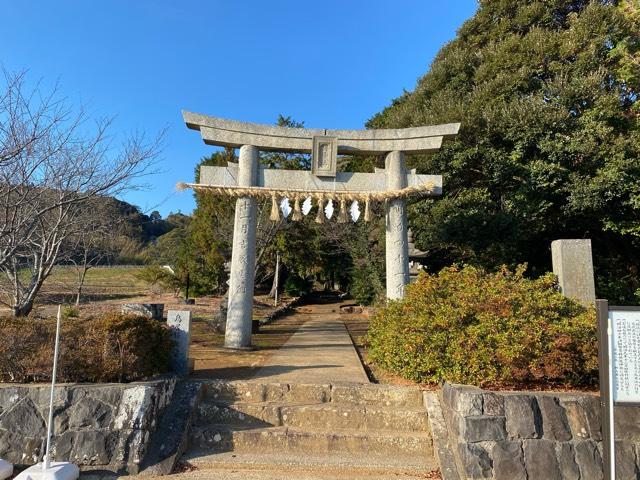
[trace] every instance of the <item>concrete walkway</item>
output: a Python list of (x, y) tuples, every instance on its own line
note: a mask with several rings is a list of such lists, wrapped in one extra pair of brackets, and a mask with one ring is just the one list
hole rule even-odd
[(305, 322), (281, 348), (277, 350), (255, 374), (255, 380), (285, 383), (316, 383), (321, 384), (349, 382), (356, 383), (370, 383), (339, 312), (339, 304), (330, 303), (328, 304), (316, 304), (298, 308), (296, 314), (309, 318)]

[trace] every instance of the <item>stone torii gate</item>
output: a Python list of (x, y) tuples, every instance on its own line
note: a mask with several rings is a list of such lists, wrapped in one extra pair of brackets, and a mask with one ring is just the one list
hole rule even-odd
[[(183, 111), (183, 118), (188, 128), (199, 131), (206, 144), (240, 149), (238, 164), (230, 163), (225, 167), (201, 166), (199, 185), (193, 187), (227, 187), (266, 188), (274, 190), (335, 194), (351, 192), (373, 192), (396, 191), (429, 184), (430, 189), (422, 194), (436, 196), (442, 193), (442, 177), (438, 175), (419, 175), (405, 168), (405, 153), (417, 154), (438, 151), (444, 139), (456, 136), (460, 127), (459, 123), (399, 129), (359, 130), (335, 130), (279, 127), (229, 120)], [(256, 197), (239, 195), (236, 204), (225, 343), (225, 347), (236, 349), (250, 348), (255, 268), (256, 217), (257, 208)], [(403, 298), (405, 285), (409, 283), (409, 268), (406, 209), (404, 196), (386, 200), (386, 292), (389, 299)], [(267, 169), (259, 164), (259, 150), (268, 151), (312, 153), (312, 171)], [(386, 155), (385, 168), (368, 173), (336, 172), (337, 154), (356, 155)]]

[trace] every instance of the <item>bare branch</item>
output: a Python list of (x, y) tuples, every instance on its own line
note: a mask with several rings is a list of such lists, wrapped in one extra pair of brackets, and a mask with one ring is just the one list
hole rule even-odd
[[(4, 71), (4, 86), (0, 91), (0, 269), (8, 281), (0, 283), (0, 291), (6, 295), (17, 316), (30, 312), (36, 294), (60, 257), (63, 249), (78, 232), (83, 223), (87, 224), (86, 213), (90, 208), (95, 212), (93, 201), (99, 197), (119, 195), (126, 191), (140, 187), (139, 180), (152, 173), (152, 168), (160, 153), (164, 132), (149, 140), (144, 134), (136, 134), (126, 139), (120, 147), (114, 149), (109, 133), (113, 123), (111, 119), (98, 120), (90, 130), (87, 116), (82, 109), (73, 110), (58, 94), (56, 88), (44, 94), (38, 84), (29, 90), (26, 85), (26, 76), (24, 72), (13, 74)], [(25, 271), (29, 272), (28, 279), (22, 279)]]

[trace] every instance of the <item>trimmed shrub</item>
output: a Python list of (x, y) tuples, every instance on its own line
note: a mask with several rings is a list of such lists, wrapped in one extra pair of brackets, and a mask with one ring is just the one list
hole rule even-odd
[(444, 268), (438, 275), (421, 274), (416, 283), (407, 287), (406, 296), (403, 300), (390, 302), (373, 316), (367, 339), (370, 349), (370, 358), (381, 366), (411, 380), (422, 383), (446, 381), (484, 386), (515, 386), (538, 384), (572, 387), (591, 386), (597, 384), (598, 368), (596, 323), (595, 310), (586, 308), (560, 294), (557, 289), (553, 273), (531, 281), (523, 276), (526, 266), (519, 266), (514, 273), (505, 268), (496, 273), (488, 273), (473, 266), (455, 267)]
[[(72, 319), (63, 323), (57, 379), (61, 382), (125, 382), (143, 379), (169, 370), (170, 353), (173, 346), (169, 330), (163, 323), (140, 316), (111, 313), (91, 319)], [(28, 318), (0, 318), (0, 336), (4, 340), (0, 345), (0, 381), (21, 383), (50, 381), (51, 376), (55, 334), (55, 321)]]
[(312, 290), (313, 286), (311, 281), (300, 276), (295, 274), (291, 274), (286, 278), (284, 285), (284, 290), (287, 295), (291, 296), (298, 297), (309, 294)]

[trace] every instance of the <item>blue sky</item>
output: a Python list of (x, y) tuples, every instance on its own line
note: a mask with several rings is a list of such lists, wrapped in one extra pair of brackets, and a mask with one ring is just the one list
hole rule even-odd
[(0, 0), (4, 40), (0, 44), (0, 65), (10, 71), (28, 69), (30, 80), (42, 80), (45, 86), (58, 81), (61, 93), (76, 105), (83, 104), (93, 117), (116, 116), (113, 134), (144, 130), (151, 135), (168, 128), (159, 173), (148, 180), (151, 188), (126, 194), (124, 199), (148, 211), (158, 209), (164, 216), (171, 211), (190, 212), (195, 206), (190, 192), (175, 193), (176, 182), (193, 180), (194, 166), (213, 149), (203, 144), (198, 133), (187, 129), (181, 121), (181, 109), (246, 121), (273, 123), (280, 112), (315, 128), (362, 128), (366, 120), (407, 89), (411, 91), (442, 45), (453, 38), (460, 25), (476, 11), (476, 0), (433, 1), (429, 0), (328, 0), (324, 1), (262, 0), (241, 1), (199, 0), (110, 0), (101, 2), (85, 0)]

